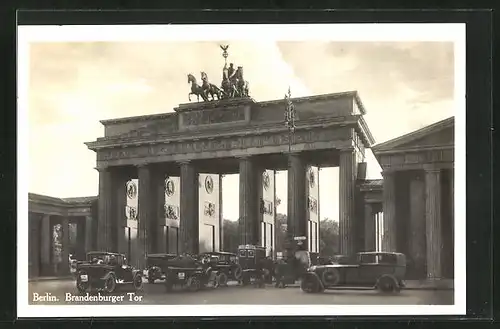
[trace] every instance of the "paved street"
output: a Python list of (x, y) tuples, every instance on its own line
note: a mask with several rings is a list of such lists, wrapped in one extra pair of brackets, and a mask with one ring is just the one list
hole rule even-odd
[[(432, 305), (453, 304), (453, 290), (443, 290), (439, 291), (427, 290), (404, 290), (398, 295), (384, 295), (372, 290), (331, 290), (321, 294), (306, 294), (296, 287), (289, 287), (285, 289), (278, 289), (271, 286), (263, 288), (232, 286), (215, 289), (211, 288), (194, 293), (181, 291), (166, 293), (163, 283), (158, 282), (154, 284), (144, 284), (144, 290), (136, 295), (136, 301), (130, 301), (130, 296), (134, 297), (134, 294), (127, 295), (133, 290), (123, 289), (114, 296), (123, 296), (123, 301), (115, 301), (114, 305), (127, 304), (175, 304), (179, 305), (200, 304), (298, 304), (332, 304), (355, 305), (404, 304), (417, 305), (434, 304)], [(74, 281), (65, 280), (57, 281), (42, 281), (29, 283), (29, 303), (49, 305), (54, 304), (114, 304), (110, 302), (91, 302), (65, 301), (66, 294), (69, 293), (73, 296), (79, 296)], [(47, 293), (59, 300), (48, 302), (44, 301), (33, 302), (33, 299), (36, 293), (45, 297)]]

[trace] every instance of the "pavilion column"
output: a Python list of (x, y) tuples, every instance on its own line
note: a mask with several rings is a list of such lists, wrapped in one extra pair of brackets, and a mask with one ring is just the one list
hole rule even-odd
[(392, 252), (396, 251), (396, 203), (395, 182), (396, 178), (394, 172), (383, 172), (383, 222), (382, 245), (382, 251), (387, 251)]
[(62, 229), (62, 259), (60, 271), (59, 275), (68, 275), (69, 273), (69, 249), (70, 245), (69, 232), (69, 217), (65, 216), (62, 219), (61, 223)]
[(182, 162), (180, 165), (181, 172), (180, 177), (180, 216), (179, 253), (184, 253), (197, 254), (199, 250), (199, 187), (198, 182), (199, 178), (197, 170), (192, 162)]
[(409, 236), (409, 257), (412, 261), (413, 264), (410, 275), (413, 275), (417, 278), (425, 277), (426, 241), (426, 226), (425, 211), (426, 207), (425, 202), (425, 184), (423, 177), (417, 176), (410, 181), (410, 207)]
[(85, 216), (85, 253), (87, 253), (93, 249), (92, 246), (92, 238), (93, 240), (92, 231), (92, 216)]
[(40, 272), (42, 276), (50, 273), (52, 267), (51, 264), (51, 247), (52, 235), (50, 221), (50, 215), (44, 214), (41, 220), (40, 231), (40, 246), (41, 250), (40, 254), (41, 268)]
[(349, 255), (355, 253), (354, 219), (355, 210), (354, 206), (356, 173), (356, 157), (355, 150), (343, 150), (340, 152), (339, 171), (339, 223), (340, 253), (344, 255)]
[(307, 227), (308, 221), (307, 210), (307, 200), (308, 194), (306, 180), (307, 165), (300, 153), (293, 153), (289, 155), (288, 180), (288, 195), (287, 210), (288, 214), (287, 219), (287, 226), (288, 238), (291, 238), (301, 236), (307, 236)]
[(98, 168), (99, 172), (99, 185), (98, 208), (97, 247), (98, 251), (111, 251), (111, 228), (113, 217), (113, 195), (114, 191), (113, 186), (112, 172), (111, 168), (106, 167), (104, 168)]
[(369, 203), (365, 203), (364, 215), (365, 217), (364, 222), (365, 230), (365, 236), (364, 234), (365, 242), (364, 247), (365, 251), (375, 251), (376, 247), (376, 241), (375, 243), (376, 233), (376, 222), (375, 217), (373, 211), (373, 206)]
[(154, 206), (154, 193), (152, 187), (153, 176), (152, 169), (150, 164), (145, 164), (138, 167), (138, 229), (137, 233), (138, 241), (138, 249), (139, 249), (137, 262), (137, 266), (141, 269), (145, 268), (146, 255), (150, 252), (150, 234), (149, 230), (150, 224), (153, 219), (155, 211)]
[(259, 210), (257, 183), (258, 170), (255, 163), (255, 160), (250, 157), (243, 157), (239, 159), (239, 226), (239, 238), (240, 244), (247, 244), (258, 245), (260, 239), (258, 234), (259, 230), (258, 210)]
[(427, 279), (438, 279), (442, 278), (441, 263), (442, 246), (441, 225), (441, 174), (439, 169), (429, 168), (431, 169), (426, 169), (425, 177), (426, 191), (426, 238), (427, 236), (426, 244), (427, 250), (426, 254), (427, 266)]

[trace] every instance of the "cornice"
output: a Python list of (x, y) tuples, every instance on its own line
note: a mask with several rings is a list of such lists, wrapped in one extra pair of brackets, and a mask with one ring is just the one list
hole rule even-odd
[[(96, 150), (106, 148), (122, 147), (144, 145), (148, 145), (166, 143), (194, 141), (204, 139), (212, 139), (220, 137), (236, 137), (252, 135), (260, 135), (268, 133), (279, 133), (288, 131), (284, 124), (280, 124), (280, 122), (272, 122), (265, 124), (257, 124), (245, 126), (239, 126), (240, 130), (235, 131), (235, 127), (230, 126), (216, 130), (185, 131), (181, 132), (162, 134), (142, 137), (120, 138), (109, 138), (92, 142), (85, 143), (89, 149)], [(358, 121), (358, 116), (341, 116), (341, 117), (321, 118), (299, 121), (297, 123), (296, 130), (308, 130), (320, 128), (325, 128), (335, 126), (355, 126)]]

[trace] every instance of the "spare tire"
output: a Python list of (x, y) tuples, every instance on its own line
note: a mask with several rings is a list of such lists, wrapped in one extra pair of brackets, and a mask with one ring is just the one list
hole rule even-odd
[(339, 271), (335, 268), (327, 268), (322, 274), (321, 279), (322, 277), (322, 281), (325, 286), (332, 286), (337, 285), (340, 280), (340, 275)]

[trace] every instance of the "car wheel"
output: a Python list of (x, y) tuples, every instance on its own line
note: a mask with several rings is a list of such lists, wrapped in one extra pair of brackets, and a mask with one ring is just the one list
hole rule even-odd
[(340, 279), (340, 275), (338, 270), (334, 268), (327, 268), (322, 274), (322, 280), (324, 285), (327, 286), (333, 286), (337, 285)]
[(219, 273), (216, 277), (216, 282), (217, 286), (227, 286), (228, 278), (226, 274), (224, 273)]
[[(143, 284), (142, 275), (138, 274), (136, 274), (133, 281), (133, 285), (136, 291), (141, 290), (143, 288)], [(154, 284), (154, 279), (153, 282)]]
[(240, 265), (238, 265), (234, 271), (233, 274), (235, 279), (238, 281), (242, 279), (243, 271)]
[(113, 293), (116, 289), (116, 278), (114, 274), (110, 274), (105, 280), (104, 287), (104, 291), (108, 293)]
[(316, 293), (320, 291), (320, 283), (318, 279), (314, 277), (310, 276), (308, 276), (301, 280), (301, 286), (300, 286), (302, 291), (308, 293)]
[(377, 286), (378, 290), (384, 293), (391, 293), (399, 291), (397, 281), (391, 276), (387, 275), (380, 277), (377, 283)]
[(195, 292), (201, 289), (201, 283), (199, 278), (197, 276), (193, 276), (189, 278), (187, 282), (187, 286), (190, 292)]

